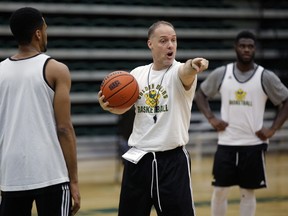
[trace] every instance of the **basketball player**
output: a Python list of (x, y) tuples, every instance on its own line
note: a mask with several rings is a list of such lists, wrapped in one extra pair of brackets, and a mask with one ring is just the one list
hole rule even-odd
[(0, 175), (2, 200), (0, 214), (2, 216), (31, 216), (32, 204), (35, 200), (38, 216), (66, 216), (75, 215), (80, 207), (80, 196), (78, 186), (78, 180), (76, 154), (76, 142), (74, 130), (70, 118), (70, 100), (69, 95), (71, 83), (68, 67), (42, 53), (46, 51), (47, 39), (47, 26), (44, 19), (39, 11), (33, 8), (25, 7), (15, 11), (10, 18), (10, 28), (18, 44), (18, 52), (0, 63)]
[[(201, 85), (196, 94), (196, 102), (199, 108), (211, 124), (218, 132), (218, 145), (214, 160), (213, 173), (214, 178), (212, 182), (214, 189), (212, 197), (212, 216), (222, 216), (226, 215), (228, 191), (230, 186), (236, 185), (240, 187), (240, 216), (251, 216), (255, 215), (256, 207), (255, 189), (264, 188), (267, 186), (267, 182), (265, 170), (264, 158), (268, 143), (268, 139), (274, 135), (276, 130), (280, 128), (287, 118), (288, 114), (288, 90), (274, 73), (255, 63), (254, 58), (256, 47), (256, 39), (254, 35), (247, 31), (242, 31), (237, 36), (235, 42), (235, 50), (237, 57), (236, 62), (217, 68), (209, 74), (207, 78)], [(267, 97), (271, 100), (274, 105), (279, 106), (278, 112), (271, 126), (267, 128), (263, 126), (263, 119)], [(221, 118), (216, 117), (209, 107), (209, 99), (219, 92), (221, 96)]]
[[(177, 39), (175, 29), (171, 23), (163, 21), (158, 21), (149, 28), (147, 44), (152, 53), (153, 63), (135, 68), (131, 73), (136, 79), (139, 85), (140, 96), (138, 100), (135, 104), (135, 117), (133, 130), (128, 142), (130, 148), (123, 156), (125, 160), (120, 199), (119, 210), (118, 216), (149, 216), (151, 211), (151, 207), (154, 206), (159, 216), (194, 216), (195, 212), (192, 196), (189, 155), (185, 148), (188, 141), (188, 131), (190, 123), (191, 109), (197, 81), (197, 74), (208, 68), (208, 61), (203, 58), (196, 58), (187, 60), (184, 64), (175, 60), (177, 45)], [(109, 107), (109, 102), (104, 102), (104, 98), (100, 90), (99, 95), (99, 103), (103, 109), (116, 114), (121, 114), (127, 111)]]

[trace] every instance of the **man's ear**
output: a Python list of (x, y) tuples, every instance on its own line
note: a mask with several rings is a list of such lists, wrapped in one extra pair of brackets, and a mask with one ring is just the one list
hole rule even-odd
[(42, 34), (40, 30), (36, 30), (35, 35), (38, 40), (40, 40), (42, 36)]
[(150, 50), (152, 49), (152, 43), (150, 39), (149, 41), (148, 39), (147, 44)]

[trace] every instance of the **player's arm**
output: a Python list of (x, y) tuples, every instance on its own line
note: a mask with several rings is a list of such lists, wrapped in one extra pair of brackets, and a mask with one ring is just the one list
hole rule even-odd
[(276, 116), (270, 128), (266, 128), (264, 127), (260, 130), (256, 132), (256, 135), (262, 140), (266, 140), (270, 138), (275, 134), (277, 130), (281, 128), (284, 123), (288, 118), (288, 97), (282, 104), (278, 106), (278, 111)]
[(203, 92), (200, 87), (196, 92), (195, 97), (195, 101), (199, 110), (202, 112), (212, 126), (212, 127), (218, 131), (223, 131), (228, 125), (228, 123), (216, 117), (211, 109), (208, 98)]
[(71, 190), (72, 197), (73, 201), (73, 216), (80, 208), (80, 195), (78, 183), (77, 153), (76, 150), (76, 138), (74, 129), (72, 124), (71, 117), (71, 106), (70, 97), (71, 79), (69, 70), (67, 66), (55, 60), (51, 59), (48, 63), (46, 69), (46, 78), (50, 85), (54, 90), (55, 92), (53, 104), (54, 108), (54, 113), (56, 122), (56, 126), (58, 138), (62, 149), (69, 175)]
[(201, 89), (200, 87), (196, 92), (195, 95), (195, 101), (199, 110), (201, 111), (208, 120), (215, 118), (214, 114), (211, 109), (210, 106), (208, 99)]
[(273, 104), (278, 107), (278, 110), (276, 115), (271, 126), (269, 128), (263, 127), (258, 131), (257, 130), (256, 134), (261, 140), (265, 140), (272, 137), (278, 129), (280, 129), (288, 117), (288, 90), (286, 86), (282, 83), (279, 77), (275, 75), (275, 73), (271, 71), (265, 70), (263, 73), (262, 80), (262, 84), (265, 91), (268, 96), (268, 97)]
[(195, 59), (190, 59), (185, 62), (179, 69), (179, 76), (182, 83), (185, 89), (188, 90), (190, 89), (194, 81), (197, 74), (207, 69), (209, 64), (208, 60), (207, 60), (203, 58), (193, 58)]
[(288, 118), (288, 97), (279, 107), (278, 112), (275, 119), (274, 119), (273, 123), (271, 127), (271, 129), (275, 131), (281, 128), (284, 123)]

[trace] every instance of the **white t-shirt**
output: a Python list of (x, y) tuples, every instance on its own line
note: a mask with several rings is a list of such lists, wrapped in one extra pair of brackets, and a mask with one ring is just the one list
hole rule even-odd
[[(189, 139), (188, 129), (189, 131), (192, 104), (197, 82), (197, 77), (192, 86), (187, 92), (184, 88), (178, 74), (178, 70), (182, 63), (175, 61), (173, 64), (168, 70), (154, 71), (152, 64), (138, 67), (131, 71), (131, 73), (136, 79), (139, 85), (139, 89), (140, 93), (139, 98), (135, 105), (135, 113), (136, 113), (133, 130), (128, 142), (129, 146), (133, 146), (146, 151), (163, 151), (173, 149), (180, 146), (186, 145)], [(154, 120), (156, 114), (157, 121)], [(158, 99), (158, 104), (156, 104)]]

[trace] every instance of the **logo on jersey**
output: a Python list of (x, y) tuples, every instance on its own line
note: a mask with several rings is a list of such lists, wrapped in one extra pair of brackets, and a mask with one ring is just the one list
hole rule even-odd
[(243, 89), (239, 88), (236, 92), (235, 90), (234, 96), (235, 94), (235, 100), (229, 100), (229, 104), (232, 105), (237, 105), (252, 106), (252, 101), (250, 101), (246, 100), (247, 91), (246, 93)]
[(244, 101), (247, 93), (245, 92), (240, 88), (240, 89), (235, 92), (235, 97), (237, 101)]
[(153, 107), (157, 106), (159, 100), (161, 96), (161, 95), (157, 93), (157, 91), (153, 89), (154, 90), (151, 90), (144, 94), (145, 100), (145, 102), (148, 106)]
[[(145, 100), (145, 106), (137, 106), (138, 113), (154, 113), (167, 112), (168, 110), (168, 105), (164, 103), (168, 97), (167, 91), (160, 85), (155, 86), (154, 84), (149, 85), (151, 86), (147, 86), (139, 92), (139, 98), (140, 100), (143, 96)], [(161, 106), (160, 104), (161, 101)]]

